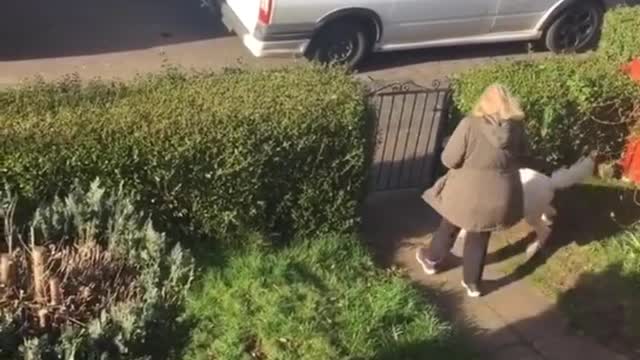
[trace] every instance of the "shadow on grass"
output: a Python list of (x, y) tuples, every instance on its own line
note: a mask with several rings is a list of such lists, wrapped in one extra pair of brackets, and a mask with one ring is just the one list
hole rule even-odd
[[(560, 313), (565, 312), (580, 327), (616, 351), (629, 353), (637, 349), (630, 346), (638, 343), (639, 326), (629, 330), (630, 324), (640, 324), (639, 282), (613, 266), (603, 273), (582, 275), (572, 289), (559, 296), (559, 306), (550, 308), (547, 312), (508, 326), (532, 332), (532, 337), (540, 336), (550, 343), (543, 343), (544, 351), (553, 352), (552, 339), (547, 337), (548, 333), (557, 333), (557, 329), (545, 329), (549, 322), (567, 318)], [(528, 276), (545, 263), (560, 249), (570, 244), (581, 246), (603, 241), (621, 232), (625, 226), (640, 219), (640, 208), (633, 202), (633, 191), (624, 188), (598, 185), (583, 185), (557, 193), (555, 201), (559, 214), (555, 222), (552, 235), (546, 248), (502, 278), (487, 282), (487, 292), (491, 293)], [(362, 234), (379, 265), (385, 267), (413, 262), (413, 249), (426, 243), (437, 226), (440, 217), (420, 197), (420, 190), (371, 194), (364, 205)], [(465, 333), (488, 342), (501, 341), (510, 336), (508, 329), (497, 329), (489, 334), (479, 332), (471, 319), (455, 319), (461, 315), (461, 300), (453, 294), (442, 294), (425, 286), (425, 292), (432, 295), (431, 300), (444, 310), (445, 318), (454, 319), (457, 328)], [(488, 263), (500, 263), (523, 254), (527, 246), (534, 238), (534, 234), (521, 228), (499, 235), (510, 238), (506, 245), (491, 252), (488, 257)], [(380, 353), (376, 359), (389, 359), (392, 354), (412, 353), (420, 348), (420, 344), (406, 344), (404, 349), (395, 349)], [(566, 324), (558, 323), (552, 326), (568, 330)], [(567, 342), (586, 341), (579, 336)], [(452, 263), (456, 266), (461, 265), (458, 257)], [(607, 326), (603, 326), (599, 319), (603, 319)], [(623, 342), (622, 347), (614, 342)], [(510, 358), (519, 358), (517, 353)], [(633, 331), (633, 336), (629, 337), (629, 331)], [(616, 338), (613, 342), (605, 338)], [(585, 271), (581, 268), (574, 271)]]
[[(188, 354), (215, 354), (221, 358), (232, 358), (233, 349), (227, 347), (247, 344), (247, 338), (256, 340), (257, 352), (251, 344), (246, 354), (264, 353), (266, 357), (292, 359), (313, 356), (332, 353), (343, 356), (360, 354), (368, 359), (421, 359), (426, 358), (460, 360), (470, 360), (469, 352), (459, 335), (450, 330), (432, 303), (432, 299), (441, 299), (445, 296), (438, 290), (411, 287), (397, 279), (398, 274), (391, 271), (386, 274), (375, 268), (357, 240), (352, 237), (335, 235), (264, 252), (258, 249), (237, 253), (220, 274), (211, 273), (198, 283), (191, 300), (189, 314), (199, 321)], [(457, 303), (453, 296), (446, 303)]]
[(154, 324), (157, 326), (151, 327), (149, 339), (153, 339), (148, 343), (143, 344), (144, 350), (139, 353), (151, 356), (152, 359), (181, 359), (185, 356), (184, 352), (191, 340), (193, 330), (197, 325), (197, 319), (191, 316), (185, 315), (185, 307), (179, 308), (167, 309), (167, 313), (171, 312), (175, 319), (180, 319), (169, 324)]
[[(631, 359), (640, 359), (640, 300), (640, 268), (634, 272), (624, 271), (620, 263), (611, 263), (603, 271), (593, 272), (584, 272), (593, 265), (590, 258), (579, 258), (574, 254), (566, 259), (566, 265), (556, 265), (563, 268), (564, 273), (553, 270), (544, 273), (544, 277), (538, 281), (559, 286), (557, 298), (558, 309), (567, 315), (574, 331), (587, 334), (605, 346), (625, 355)], [(530, 276), (539, 268), (547, 263), (560, 250), (570, 245), (580, 247), (596, 243), (608, 247), (607, 241), (619, 241), (619, 236), (630, 225), (640, 220), (640, 208), (634, 200), (634, 190), (626, 188), (606, 185), (585, 184), (557, 193), (555, 201), (558, 213), (548, 245), (532, 258), (526, 260), (505, 276), (487, 284), (487, 291), (491, 292)], [(522, 253), (533, 238), (531, 233), (523, 239), (507, 245), (493, 254), (498, 262)], [(549, 278), (556, 276), (565, 276), (569, 273), (575, 273), (568, 279)], [(627, 256), (639, 256), (631, 254), (621, 254), (620, 258)]]
[[(501, 314), (483, 315), (483, 311), (474, 310), (473, 302), (484, 300), (470, 299), (465, 301), (459, 293), (443, 292), (426, 285), (417, 285), (431, 304), (438, 306), (442, 318), (452, 322), (455, 328), (451, 343), (470, 350), (461, 358), (470, 360), (491, 358), (508, 359), (584, 359), (592, 360), (615, 359), (638, 359), (638, 315), (639, 311), (637, 279), (635, 293), (627, 292), (624, 296), (617, 292), (607, 293), (605, 289), (599, 292), (590, 291), (592, 285), (611, 281), (613, 277), (629, 286), (632, 279), (622, 279), (617, 269), (608, 274), (592, 274), (584, 275), (573, 290), (568, 291), (560, 296), (558, 306), (550, 302), (548, 308), (542, 312), (531, 310), (531, 316), (515, 321), (508, 317), (504, 319)], [(427, 339), (421, 343), (397, 344), (378, 353), (372, 359), (378, 360), (405, 359), (426, 359), (425, 353), (433, 356), (434, 349), (438, 349), (438, 345)], [(635, 326), (633, 337), (620, 332), (629, 330), (629, 326)], [(442, 352), (441, 359), (458, 359)], [(469, 310), (473, 317), (466, 315)], [(427, 353), (424, 349), (429, 349), (432, 353)], [(593, 297), (599, 298), (594, 303)], [(626, 357), (618, 357), (621, 353)], [(605, 316), (605, 322), (600, 321)], [(610, 284), (605, 286), (608, 290)]]
[(558, 306), (569, 316), (572, 327), (597, 339), (606, 346), (626, 354), (633, 359), (640, 359), (640, 299), (640, 269), (636, 269), (634, 273), (624, 270), (621, 264), (613, 263), (601, 272), (582, 274), (573, 287), (558, 296)]
[(405, 360), (428, 359), (472, 360), (481, 359), (479, 352), (473, 349), (470, 338), (481, 333), (472, 320), (467, 317), (461, 309), (461, 305), (464, 300), (460, 293), (433, 287), (414, 282), (414, 286), (419, 292), (428, 304), (436, 306), (435, 313), (439, 319), (449, 322), (452, 326), (450, 336), (446, 338), (432, 339), (407, 343), (396, 343), (380, 350), (369, 360)]
[[(583, 184), (557, 193), (554, 203), (558, 211), (558, 215), (554, 222), (551, 235), (546, 246), (534, 256), (528, 259), (518, 266), (509, 274), (488, 284), (488, 291), (494, 291), (513, 282), (518, 281), (530, 275), (543, 265), (559, 250), (571, 244), (582, 246), (608, 239), (624, 230), (627, 226), (640, 220), (640, 207), (634, 202), (634, 191), (627, 188), (603, 185)], [(529, 233), (513, 242), (507, 239), (514, 231), (499, 235), (507, 245), (488, 256), (488, 263), (502, 262), (523, 253), (528, 245), (535, 239), (535, 233)], [(516, 231), (515, 236), (523, 235)]]
[[(378, 266), (385, 268), (391, 268), (398, 264), (404, 265), (414, 258), (405, 258), (414, 252), (405, 250), (423, 244), (422, 238), (434, 232), (439, 222), (439, 215), (420, 198), (421, 190), (405, 190), (375, 193), (369, 196), (363, 207), (361, 237), (369, 248)], [(405, 344), (396, 344), (377, 353), (371, 360), (440, 358), (445, 359), (476, 359), (475, 354), (468, 351), (469, 347), (467, 343), (470, 334), (474, 334), (479, 331), (461, 310), (463, 299), (459, 293), (414, 282), (414, 286), (429, 304), (434, 304), (440, 317), (455, 324), (450, 343), (435, 343), (430, 339), (419, 342)], [(447, 352), (453, 349), (461, 349), (461, 353), (450, 356)]]

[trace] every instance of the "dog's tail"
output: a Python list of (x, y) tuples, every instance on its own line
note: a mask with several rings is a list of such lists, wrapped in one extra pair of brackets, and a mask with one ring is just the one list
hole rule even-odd
[(594, 155), (584, 157), (579, 160), (569, 168), (561, 168), (552, 173), (551, 179), (554, 189), (564, 189), (572, 186), (584, 180), (593, 174), (595, 166)]

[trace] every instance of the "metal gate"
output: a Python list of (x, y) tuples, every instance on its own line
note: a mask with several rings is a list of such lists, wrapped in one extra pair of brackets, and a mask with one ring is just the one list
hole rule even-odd
[(370, 191), (384, 191), (427, 187), (433, 182), (438, 162), (444, 126), (448, 118), (450, 99), (450, 88), (441, 86), (440, 81), (434, 81), (429, 89), (412, 82), (386, 84), (370, 93), (370, 100), (376, 112), (375, 134), (376, 142), (370, 174)]

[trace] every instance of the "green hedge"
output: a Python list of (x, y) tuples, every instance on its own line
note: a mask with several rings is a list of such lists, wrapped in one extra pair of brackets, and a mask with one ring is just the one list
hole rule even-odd
[(220, 74), (205, 73), (189, 74), (176, 70), (126, 83), (95, 82), (84, 84), (72, 77), (55, 84), (40, 82), (0, 93), (0, 179), (9, 183), (24, 198), (40, 201), (69, 188), (74, 178), (84, 185), (99, 177), (108, 188), (122, 183), (140, 197), (140, 206), (153, 214), (155, 223), (165, 230), (198, 230), (217, 237), (232, 237), (240, 228), (287, 235), (346, 230), (354, 225), (357, 204), (363, 193), (366, 168), (368, 105), (361, 86), (341, 70), (316, 67), (297, 67), (267, 71), (230, 70)]
[(621, 116), (628, 112), (640, 92), (640, 87), (631, 81), (606, 59), (596, 56), (587, 58), (566, 56), (534, 61), (495, 64), (466, 72), (459, 75), (454, 79), (455, 102), (460, 112), (468, 112), (485, 87), (495, 82), (506, 84), (521, 100), (527, 116), (527, 125), (533, 148), (537, 156), (546, 160), (551, 167), (571, 162), (585, 150), (597, 149), (602, 153), (614, 157), (618, 156), (628, 130), (627, 124), (621, 123)]
[(640, 7), (621, 7), (608, 12), (605, 18), (600, 46), (600, 52), (613, 61), (620, 62), (624, 62), (636, 57), (640, 57)]

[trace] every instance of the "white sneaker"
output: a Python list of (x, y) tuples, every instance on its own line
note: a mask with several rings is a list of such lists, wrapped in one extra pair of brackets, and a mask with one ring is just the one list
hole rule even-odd
[(482, 295), (477, 285), (473, 284), (466, 284), (463, 279), (461, 282), (462, 286), (466, 289), (468, 297), (476, 298), (480, 297)]
[(436, 265), (438, 264), (429, 260), (424, 256), (423, 255), (423, 248), (419, 248), (416, 252), (416, 258), (418, 262), (422, 267), (424, 272), (428, 275), (435, 275), (437, 272)]

